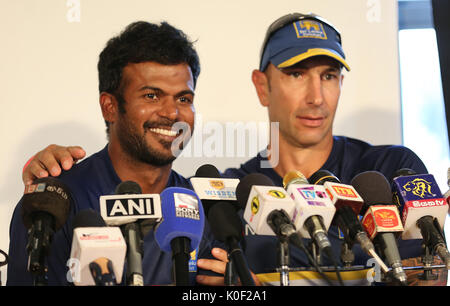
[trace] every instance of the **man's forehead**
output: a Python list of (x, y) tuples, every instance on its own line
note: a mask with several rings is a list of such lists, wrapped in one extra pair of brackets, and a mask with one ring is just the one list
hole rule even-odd
[(162, 64), (155, 62), (142, 62), (138, 63), (129, 63), (123, 68), (122, 79), (126, 83), (146, 83), (151, 80), (154, 81), (165, 81), (168, 83), (176, 83), (182, 81), (190, 87), (193, 87), (193, 77), (191, 69), (187, 63), (183, 63), (170, 65)]

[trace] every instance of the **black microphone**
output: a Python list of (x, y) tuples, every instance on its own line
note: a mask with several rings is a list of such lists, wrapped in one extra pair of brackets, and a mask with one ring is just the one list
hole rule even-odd
[[(126, 271), (127, 285), (134, 286), (143, 286), (144, 283), (143, 278), (142, 262), (143, 252), (143, 237), (140, 226), (138, 222), (131, 222), (120, 226), (127, 245), (127, 269)], [(142, 190), (139, 184), (133, 181), (124, 181), (117, 185), (115, 192), (116, 195), (133, 194), (142, 194)]]
[[(209, 224), (215, 238), (220, 241), (226, 244), (228, 248), (229, 263), (232, 267), (227, 266), (227, 270), (230, 274), (234, 268), (237, 272), (243, 285), (248, 286), (254, 286), (255, 284), (250, 272), (246, 259), (239, 244), (243, 239), (243, 227), (242, 222), (237, 213), (239, 209), (235, 202), (236, 185), (240, 181), (237, 179), (225, 179), (221, 177), (220, 173), (216, 167), (209, 164), (205, 164), (198, 168), (196, 172), (195, 177), (190, 179), (195, 189), (202, 201)], [(205, 180), (209, 180), (209, 185), (220, 187), (222, 192), (213, 192), (212, 188), (208, 189), (201, 186), (208, 186), (204, 184)], [(207, 194), (214, 195), (216, 199), (208, 198), (202, 194)], [(226, 186), (228, 189), (227, 193), (222, 191)]]
[(46, 257), (48, 256), (53, 236), (65, 223), (69, 214), (71, 202), (71, 197), (69, 189), (66, 185), (56, 178), (49, 177), (37, 179), (32, 184), (25, 187), (24, 195), (22, 201), (22, 216), (25, 227), (28, 229), (28, 243), (26, 248), (29, 256), (28, 265), (28, 269), (32, 276), (34, 285), (47, 285), (47, 273), (48, 269), (46, 261)]
[(239, 243), (243, 238), (243, 226), (241, 220), (237, 214), (233, 205), (228, 202), (221, 201), (209, 208), (208, 219), (212, 232), (216, 239), (226, 244), (228, 248), (229, 257), (232, 264), (240, 278), (242, 285), (247, 286), (254, 286), (255, 284), (250, 272), (246, 259), (239, 244)]
[(229, 178), (223, 178), (218, 170), (214, 165), (208, 164), (204, 164), (198, 168), (194, 176), (190, 180), (194, 190), (201, 200), (205, 211), (205, 215), (208, 216), (210, 207), (214, 206), (219, 201), (226, 201), (232, 204), (237, 212), (240, 208), (236, 202), (236, 187), (240, 181), (239, 179)]
[(364, 200), (364, 204), (360, 212), (364, 215), (362, 222), (365, 229), (379, 251), (380, 255), (383, 254), (389, 266), (391, 266), (394, 277), (403, 285), (407, 285), (407, 279), (406, 274), (403, 269), (396, 239), (394, 233), (402, 232), (403, 230), (397, 207), (392, 204), (392, 197), (391, 188), (389, 183), (382, 173), (375, 171), (369, 171), (358, 174), (354, 177), (351, 183)]

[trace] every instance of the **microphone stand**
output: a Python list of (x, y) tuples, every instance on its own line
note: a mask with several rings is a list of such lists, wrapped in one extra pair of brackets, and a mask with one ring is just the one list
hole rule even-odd
[(226, 265), (226, 268), (224, 278), (225, 286), (233, 286), (237, 285), (237, 282), (238, 278), (235, 270), (235, 266), (233, 262), (233, 260), (229, 254), (228, 255), (228, 261)]
[(172, 249), (173, 271), (173, 276), (176, 286), (190, 286), (189, 275), (189, 257), (190, 239), (186, 237), (177, 237), (171, 240), (171, 245)]
[(28, 269), (32, 276), (34, 286), (46, 286), (48, 283), (47, 272), (48, 270), (45, 259), (49, 252), (52, 237), (54, 233), (52, 229), (54, 220), (50, 214), (43, 212), (36, 212), (33, 218), (33, 224), (28, 232), (28, 239), (27, 249), (29, 256)]
[(280, 275), (280, 286), (289, 286), (289, 265), (290, 259), (289, 250), (289, 246), (288, 242), (286, 238), (282, 238), (280, 237), (278, 241), (278, 257), (277, 259), (279, 267)]
[(240, 278), (241, 282), (243, 286), (256, 286), (250, 272), (248, 265), (240, 247), (236, 238), (232, 237), (228, 237), (230, 238), (226, 240), (229, 247), (229, 257), (232, 264), (231, 268), (235, 268)]
[(438, 275), (434, 274), (431, 265), (432, 267), (434, 257), (430, 250), (430, 248), (425, 244), (422, 245), (422, 246), (424, 253), (422, 256), (422, 262), (424, 266), (423, 269), (423, 274), (419, 275), (419, 279), (424, 280), (436, 280), (438, 277)]
[(354, 261), (355, 257), (353, 252), (351, 248), (348, 243), (344, 241), (341, 246), (341, 260), (343, 264), (344, 267), (351, 267)]

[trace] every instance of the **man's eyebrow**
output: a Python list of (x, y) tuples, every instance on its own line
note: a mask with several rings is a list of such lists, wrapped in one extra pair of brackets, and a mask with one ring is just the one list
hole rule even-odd
[(341, 72), (341, 68), (336, 67), (332, 66), (331, 66), (324, 71), (326, 72)]
[(140, 88), (139, 91), (151, 90), (159, 93), (163, 93), (165, 92), (161, 89), (157, 87), (148, 86), (144, 86)]
[(195, 93), (191, 90), (184, 90), (180, 92), (175, 95), (175, 97), (180, 97), (186, 95), (190, 95), (195, 96)]
[[(159, 94), (166, 95), (167, 93), (163, 90), (161, 88), (150, 86), (144, 86), (140, 88), (139, 91), (151, 90)], [(191, 90), (183, 90), (174, 95), (176, 96), (174, 97), (178, 97), (191, 94), (190, 95), (194, 96), (196, 94)]]

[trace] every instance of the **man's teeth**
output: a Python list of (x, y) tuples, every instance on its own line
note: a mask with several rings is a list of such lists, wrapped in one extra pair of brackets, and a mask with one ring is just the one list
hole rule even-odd
[(150, 130), (150, 131), (156, 133), (167, 136), (176, 136), (177, 134), (177, 132), (175, 131), (163, 129), (157, 128), (153, 128), (151, 129)]

